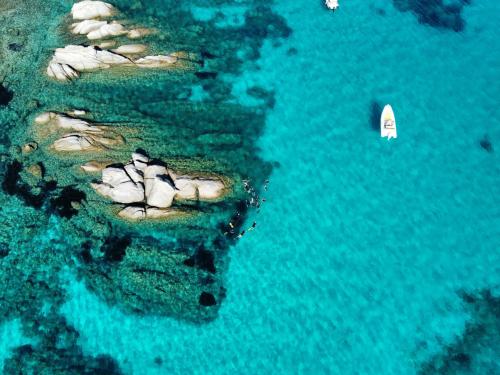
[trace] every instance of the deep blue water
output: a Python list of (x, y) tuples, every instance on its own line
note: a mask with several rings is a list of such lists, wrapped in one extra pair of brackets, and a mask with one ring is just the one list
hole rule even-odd
[[(293, 2), (279, 1), (275, 10), (284, 17), (294, 33), (279, 46), (264, 45), (257, 70), (250, 70), (241, 77), (231, 77), (243, 103), (249, 103), (243, 92), (256, 83), (275, 91), (276, 106), (268, 115), (265, 133), (260, 142), (262, 158), (280, 163), (273, 173), (261, 212), (248, 219), (258, 221), (257, 229), (242, 238), (230, 253), (231, 259), (226, 281), (228, 294), (215, 321), (198, 326), (168, 318), (138, 317), (106, 305), (69, 274), (67, 285), (71, 297), (61, 311), (80, 333), (80, 343), (86, 354), (110, 354), (126, 373), (143, 374), (272, 374), (306, 373), (315, 374), (418, 374), (428, 362), (465, 338), (467, 324), (484, 324), (467, 307), (462, 291), (476, 295), (485, 290), (500, 299), (500, 168), (499, 79), (500, 47), (497, 36), (500, 3), (495, 0), (474, 1), (461, 11), (466, 26), (461, 32), (419, 23), (414, 13), (398, 11), (389, 1), (344, 1), (336, 13), (327, 12), (319, 1), (298, 0)], [(479, 347), (468, 347), (470, 360), (463, 373), (500, 374), (494, 359), (500, 345), (500, 338), (485, 340), (490, 346), (481, 346), (483, 336), (476, 337)], [(379, 108), (391, 102), (398, 120), (398, 140), (380, 140), (377, 127)], [(4, 325), (2, 336), (16, 334), (16, 323)], [(488, 151), (480, 145), (486, 135), (494, 150)], [(210, 17), (210, 11), (196, 7), (199, 17)], [(9, 348), (20, 344), (14, 340), (1, 340)], [(221, 10), (238, 14), (238, 7)]]

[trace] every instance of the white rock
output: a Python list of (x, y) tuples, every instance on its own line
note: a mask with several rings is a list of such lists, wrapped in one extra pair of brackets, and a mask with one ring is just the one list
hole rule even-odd
[(175, 178), (176, 194), (176, 199), (189, 200), (193, 200), (198, 198), (198, 193), (197, 184), (193, 183), (192, 179), (184, 178)]
[(219, 198), (224, 194), (225, 186), (223, 182), (217, 179), (197, 178), (186, 176), (182, 176), (175, 179), (176, 193), (176, 199), (189, 199), (211, 200)]
[(159, 175), (168, 175), (168, 171), (166, 167), (162, 165), (149, 165), (145, 168), (144, 173), (144, 179), (152, 179)]
[(143, 172), (144, 172), (149, 162), (149, 158), (146, 156), (140, 153), (136, 153), (138, 152), (132, 154), (132, 160), (135, 167), (139, 170)]
[(205, 179), (200, 179), (195, 181), (197, 185), (199, 197), (200, 200), (209, 200), (216, 199), (222, 196), (225, 190), (225, 186), (223, 182), (219, 180)]
[(115, 12), (114, 8), (111, 4), (100, 1), (96, 1), (84, 0), (73, 5), (71, 12), (73, 19), (81, 20), (97, 18), (99, 17), (103, 18), (112, 16)]
[(81, 119), (69, 117), (62, 115), (56, 115), (54, 123), (60, 128), (65, 129), (70, 129), (81, 132), (102, 132), (102, 130), (86, 121)]
[(72, 28), (71, 32), (74, 34), (78, 34), (85, 35), (89, 33), (99, 29), (103, 26), (107, 24), (107, 21), (89, 20), (85, 20), (80, 22), (72, 24)]
[(144, 207), (138, 206), (127, 206), (119, 212), (118, 215), (119, 216), (126, 219), (135, 220), (140, 220), (145, 218), (146, 216), (146, 211)]
[(86, 115), (86, 111), (84, 110), (80, 110), (76, 109), (74, 110), (68, 111), (67, 114), (71, 116), (82, 116)]
[(148, 183), (148, 181), (152, 181), (159, 175), (164, 175), (162, 176), (168, 175), (168, 172), (166, 167), (161, 165), (149, 165), (144, 169), (143, 174), (145, 183), (146, 195), (147, 196), (148, 196), (153, 185), (152, 183)]
[(53, 145), (56, 151), (83, 151), (91, 149), (94, 147), (93, 144), (92, 139), (83, 135), (79, 134), (69, 134), (55, 141)]
[(122, 183), (131, 181), (131, 179), (127, 173), (124, 168), (110, 166), (112, 167), (106, 167), (102, 172), (102, 179), (103, 183), (107, 184), (114, 187)]
[(102, 39), (111, 36), (118, 36), (128, 33), (124, 26), (115, 22), (113, 22), (108, 24), (107, 23), (97, 29), (92, 31), (87, 34), (87, 38), (90, 40)]
[(116, 41), (114, 40), (107, 40), (109, 41), (105, 41), (99, 44), (98, 47), (102, 49), (107, 49), (116, 45)]
[(165, 67), (170, 66), (178, 61), (177, 57), (169, 55), (159, 55), (155, 56), (147, 56), (139, 59), (135, 61), (136, 65), (142, 68), (154, 68)]
[(106, 184), (100, 183), (90, 183), (91, 186), (96, 192), (105, 197), (110, 198), (110, 193), (112, 189), (112, 187)]
[(121, 184), (111, 189), (109, 197), (115, 202), (125, 204), (143, 202), (144, 200), (144, 188), (143, 184), (139, 183), (136, 184), (132, 181), (121, 183)]
[[(90, 132), (99, 133), (103, 131), (101, 129), (84, 120), (67, 116), (63, 114), (60, 114), (52, 112), (47, 112), (41, 114), (34, 119), (37, 124), (46, 124), (50, 123), (62, 129), (69, 129), (74, 130), (80, 132)], [(71, 113), (85, 114), (85, 111), (78, 111), (68, 112)]]
[(55, 53), (49, 68), (54, 64), (65, 64), (69, 66), (74, 70), (83, 71), (108, 68), (114, 65), (118, 65), (130, 63), (130, 60), (120, 55), (109, 52), (111, 51), (97, 49), (93, 46), (86, 46), (69, 45), (65, 47), (56, 49)]
[(167, 208), (171, 206), (173, 202), (175, 195), (175, 189), (168, 175), (158, 175), (154, 178), (145, 179), (146, 197), (146, 201), (148, 205), (161, 208)]
[(117, 48), (112, 50), (112, 52), (120, 54), (126, 54), (124, 55), (131, 54), (136, 54), (144, 52), (147, 48), (147, 46), (142, 44), (131, 44), (129, 45), (124, 45), (120, 46)]
[(78, 74), (70, 65), (58, 63), (52, 60), (47, 68), (47, 73), (49, 77), (55, 78), (58, 80), (65, 81), (70, 80), (78, 77)]
[(115, 202), (125, 204), (136, 203), (144, 201), (144, 188), (142, 184), (136, 184), (132, 181), (128, 181), (120, 184), (114, 187), (105, 183), (92, 183), (91, 185), (97, 192), (105, 197), (109, 198)]
[(126, 164), (124, 168), (129, 177), (136, 183), (139, 182), (144, 183), (143, 172), (137, 169), (134, 165), (135, 164)]

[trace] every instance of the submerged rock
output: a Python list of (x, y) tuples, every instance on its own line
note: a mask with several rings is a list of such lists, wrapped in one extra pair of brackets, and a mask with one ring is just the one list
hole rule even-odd
[(146, 51), (147, 47), (146, 45), (140, 44), (131, 44), (129, 45), (124, 45), (120, 46), (117, 48), (111, 51), (115, 53), (128, 55), (129, 54), (137, 54)]
[(21, 149), (22, 153), (24, 154), (28, 154), (38, 149), (38, 145), (37, 143), (33, 141), (34, 142), (29, 142), (23, 145)]
[(159, 55), (155, 56), (147, 56), (139, 59), (134, 62), (138, 67), (145, 68), (157, 68), (161, 67), (170, 66), (174, 64), (178, 61), (177, 57), (172, 55)]

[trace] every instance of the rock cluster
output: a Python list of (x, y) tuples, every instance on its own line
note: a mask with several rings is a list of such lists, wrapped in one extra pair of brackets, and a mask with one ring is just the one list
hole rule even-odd
[[(163, 218), (182, 213), (178, 209), (171, 208), (176, 200), (201, 200), (208, 201), (220, 198), (225, 192), (226, 188), (224, 182), (218, 178), (201, 178), (189, 176), (178, 176), (165, 165), (157, 161), (152, 161), (146, 156), (140, 153), (134, 153), (130, 162), (125, 165), (114, 164), (106, 167), (102, 170), (102, 182), (90, 185), (101, 195), (108, 198), (117, 203), (127, 205), (120, 211), (119, 216), (125, 218), (135, 220), (149, 218)], [(91, 171), (99, 168), (93, 165)], [(86, 165), (85, 170), (90, 166)]]
[(106, 126), (98, 126), (86, 120), (76, 117), (76, 115), (84, 115), (86, 112), (77, 110), (66, 114), (51, 112), (46, 112), (41, 114), (35, 118), (35, 123), (40, 125), (51, 126), (57, 130), (69, 130), (73, 132), (64, 135), (53, 143), (53, 148), (57, 151), (95, 151), (107, 149), (110, 147), (124, 143), (123, 137), (116, 133), (108, 130)]
[[(79, 77), (79, 73), (101, 69), (106, 69), (116, 66), (130, 66), (144, 68), (167, 68), (172, 67), (178, 63), (195, 60), (195, 57), (187, 53), (178, 52), (165, 55), (145, 56), (133, 59), (129, 56), (144, 53), (147, 49), (147, 45), (139, 44), (128, 44), (120, 46), (112, 50), (104, 49), (116, 45), (115, 41), (109, 39), (98, 46), (68, 45), (63, 48), (57, 48), (47, 68), (47, 74), (51, 77), (64, 82)], [(71, 13), (74, 19), (79, 21), (71, 25), (71, 33), (78, 35), (86, 35), (89, 40), (97, 40), (123, 36), (133, 40), (152, 33), (152, 30), (143, 28), (128, 29), (118, 22), (103, 20), (101, 18), (108, 18), (116, 14), (116, 9), (110, 4), (99, 1), (85, 0), (74, 4)]]

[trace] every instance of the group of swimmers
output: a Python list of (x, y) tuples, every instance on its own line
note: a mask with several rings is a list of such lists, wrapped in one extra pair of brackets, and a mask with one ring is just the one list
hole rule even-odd
[[(249, 197), (245, 202), (246, 208), (255, 208), (259, 214), (261, 203), (267, 202), (265, 198), (260, 198), (257, 192), (251, 185), (249, 180), (243, 180), (243, 186), (245, 190)], [(247, 232), (251, 231), (255, 229), (258, 223), (255, 220), (250, 227), (242, 231), (236, 235), (235, 230), (238, 225), (242, 219), (240, 212), (237, 212), (235, 216), (231, 220), (228, 225), (229, 225), (229, 230), (223, 234), (228, 235), (235, 235), (238, 239), (242, 237)], [(264, 185), (264, 190), (267, 191), (269, 180), (265, 180)]]

